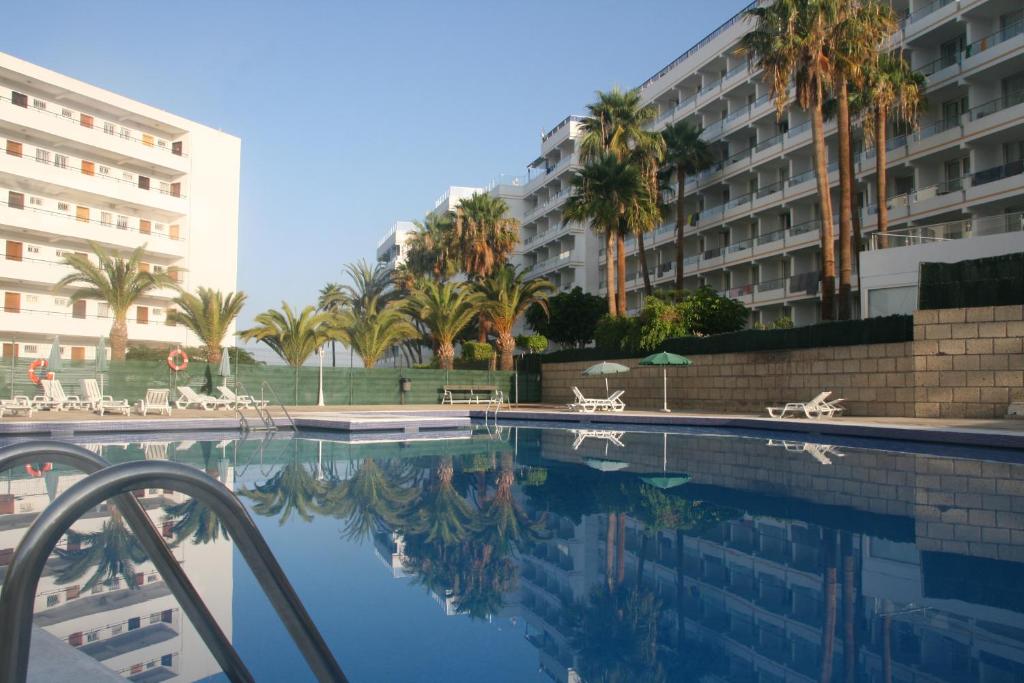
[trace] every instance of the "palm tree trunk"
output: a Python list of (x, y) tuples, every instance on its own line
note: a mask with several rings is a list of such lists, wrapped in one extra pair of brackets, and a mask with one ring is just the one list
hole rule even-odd
[(607, 515), (606, 544), (606, 550), (605, 565), (607, 585), (610, 593), (614, 590), (615, 578), (614, 580), (615, 558), (615, 541), (617, 525), (617, 514), (610, 511)]
[(826, 320), (834, 320), (835, 268), (833, 224), (828, 172), (827, 155), (823, 131), (824, 127), (820, 96), (812, 108), (812, 125), (814, 145), (814, 157), (821, 215), (821, 319)]
[(222, 351), (220, 346), (215, 346), (206, 345), (207, 353), (207, 362), (211, 365), (217, 365), (220, 363), (222, 356)]
[(841, 78), (838, 84), (838, 128), (840, 207), (839, 221), (840, 231), (839, 241), (840, 259), (838, 315), (839, 320), (849, 320), (851, 316), (852, 248), (852, 177), (850, 173), (851, 157), (849, 130), (850, 124), (848, 90), (846, 80)]
[(851, 532), (841, 532), (841, 546), (843, 569), (843, 600), (844, 634), (843, 642), (845, 677), (845, 683), (856, 683), (857, 673), (856, 618), (855, 569)]
[(649, 540), (649, 536), (646, 530), (642, 533), (641, 544), (639, 550), (638, 566), (636, 582), (636, 586), (638, 589), (642, 588), (646, 557)]
[(684, 279), (683, 263), (685, 254), (684, 249), (685, 216), (684, 199), (685, 171), (681, 165), (676, 167), (676, 174), (678, 185), (676, 207), (676, 258), (675, 289), (682, 292)]
[(123, 361), (126, 359), (126, 351), (128, 338), (128, 334), (126, 318), (126, 313), (120, 313), (116, 315), (109, 334), (110, 339), (111, 357), (112, 360)]
[(830, 683), (832, 674), (834, 645), (837, 611), (837, 578), (836, 545), (835, 531), (825, 532), (825, 549), (826, 565), (824, 573), (824, 608), (825, 612), (822, 628), (821, 668), (820, 668), (819, 683)]
[(453, 370), (454, 346), (452, 342), (442, 342), (438, 344), (436, 352), (438, 359), (440, 369)]
[(882, 618), (882, 630), (883, 652), (882, 662), (883, 674), (883, 683), (892, 683), (892, 631), (891, 605), (886, 600), (882, 608), (886, 610), (886, 614)]
[(638, 253), (644, 285), (644, 289), (645, 295), (649, 295), (653, 292), (646, 257), (643, 232), (637, 232)]
[(612, 230), (606, 231), (606, 244), (605, 248), (606, 260), (606, 277), (608, 308), (608, 315), (614, 317), (618, 315), (617, 301), (615, 281), (616, 275), (614, 248), (614, 234)]
[(332, 340), (331, 344), (332, 358), (332, 368), (336, 366), (336, 341)]
[[(852, 226), (853, 232), (852, 245), (858, 279), (860, 278), (860, 256), (862, 249), (862, 233), (861, 210), (859, 206), (854, 205), (852, 208)], [(851, 179), (852, 189), (852, 198), (856, 199), (857, 193), (857, 185), (853, 152), (854, 146), (854, 138), (852, 125), (848, 133), (850, 138), (849, 175)], [(860, 286), (858, 286), (858, 293), (860, 290)]]
[(881, 107), (875, 115), (876, 182), (877, 202), (878, 211), (877, 216), (877, 231), (879, 235), (880, 248), (884, 249), (888, 247), (888, 208), (887, 204), (886, 131), (886, 112)]
[(513, 336), (510, 332), (506, 331), (499, 334), (496, 342), (500, 358), (500, 369), (503, 371), (512, 371), (514, 368), (513, 357), (515, 345), (515, 340)]
[(626, 294), (626, 260), (625, 237), (623, 232), (619, 230), (616, 235), (617, 267), (617, 307), (620, 315), (625, 316), (627, 311)]

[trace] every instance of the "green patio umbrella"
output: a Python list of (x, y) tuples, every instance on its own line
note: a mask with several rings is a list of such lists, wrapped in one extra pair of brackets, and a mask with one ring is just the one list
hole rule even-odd
[(667, 403), (667, 366), (687, 366), (692, 365), (691, 361), (685, 357), (667, 352), (661, 352), (651, 355), (641, 360), (638, 364), (646, 366), (663, 366), (663, 412), (670, 412)]
[(108, 361), (107, 356), (106, 341), (105, 337), (100, 336), (95, 348), (96, 370), (99, 375), (100, 389), (101, 396), (104, 392), (104, 373), (108, 368)]
[(652, 486), (665, 490), (687, 483), (691, 480), (691, 475), (683, 473), (673, 473), (671, 474), (667, 472), (667, 450), (668, 433), (663, 433), (663, 472), (660, 476), (655, 475), (639, 477), (642, 481)]
[(47, 371), (55, 373), (61, 369), (60, 342), (59, 336), (55, 336), (52, 341), (50, 352), (47, 362)]
[(606, 395), (610, 394), (607, 376), (613, 374), (625, 373), (631, 371), (628, 367), (620, 364), (605, 361), (589, 367), (582, 372), (583, 376), (605, 376)]

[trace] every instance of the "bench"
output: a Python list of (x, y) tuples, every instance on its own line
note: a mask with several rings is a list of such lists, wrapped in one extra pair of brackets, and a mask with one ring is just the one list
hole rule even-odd
[(453, 404), (457, 403), (478, 404), (483, 402), (490, 403), (496, 402), (500, 405), (504, 401), (503, 393), (494, 385), (459, 385), (447, 384), (442, 387), (441, 403)]

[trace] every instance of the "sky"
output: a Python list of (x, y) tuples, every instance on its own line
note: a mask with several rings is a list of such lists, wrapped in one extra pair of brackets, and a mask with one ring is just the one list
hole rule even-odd
[(420, 219), (449, 185), (483, 185), (502, 175), (521, 175), (539, 152), (540, 134), (570, 114), (582, 112), (597, 90), (637, 86), (742, 8), (748, 0), (642, 0), (638, 1), (396, 2), (183, 0), (173, 3), (105, 1), (101, 3), (38, 0), (5, 6), (4, 52), (241, 137), (242, 141), (238, 266), (238, 287), (250, 297), (239, 323), (247, 326), (254, 314), (287, 300), (293, 306), (313, 304), (324, 282), (342, 280), (341, 265), (362, 258), (373, 260), (377, 242), (396, 220)]

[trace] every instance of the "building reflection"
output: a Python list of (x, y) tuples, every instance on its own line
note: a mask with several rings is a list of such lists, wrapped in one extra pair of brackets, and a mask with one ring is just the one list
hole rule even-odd
[[(81, 517), (59, 543), (39, 581), (35, 605), (35, 624), (133, 681), (194, 681), (219, 673), (220, 668), (114, 506), (104, 502)], [(163, 489), (136, 490), (134, 494), (166, 541), (229, 639), (232, 631), (232, 579), (233, 545), (226, 534), (218, 533), (218, 522), (185, 495)], [(7, 475), (0, 487), (0, 563), (5, 571), (16, 547), (38, 513), (85, 474), (41, 467)], [(231, 489), (234, 485), (234, 467), (210, 444), (146, 442), (129, 444), (82, 444), (112, 460), (172, 458), (197, 463)]]

